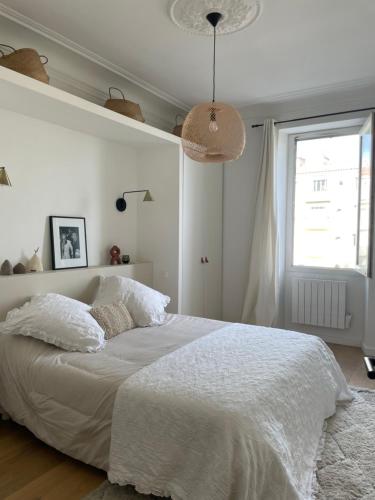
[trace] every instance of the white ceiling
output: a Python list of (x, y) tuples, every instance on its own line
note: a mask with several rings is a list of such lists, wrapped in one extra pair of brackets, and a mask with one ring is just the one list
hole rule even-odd
[[(240, 107), (256, 102), (266, 101), (270, 99), (291, 97), (294, 93), (316, 93), (339, 86), (364, 84), (375, 81), (374, 53), (375, 49), (375, 0), (261, 0), (262, 12), (259, 19), (246, 29), (237, 33), (219, 37), (217, 45), (217, 98)], [(113, 63), (189, 106), (210, 98), (211, 78), (212, 38), (193, 35), (179, 29), (169, 18), (169, 0), (1, 0), (4, 4)]]

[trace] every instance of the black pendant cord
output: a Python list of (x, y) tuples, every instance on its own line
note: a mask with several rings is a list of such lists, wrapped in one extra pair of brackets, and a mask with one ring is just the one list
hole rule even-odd
[[(285, 120), (277, 121), (274, 123), (275, 125), (287, 123), (291, 123), (301, 121), (312, 119), (323, 118), (332, 116), (336, 116), (346, 114), (361, 112), (375, 110), (375, 107), (371, 107), (367, 108), (363, 108), (355, 109), (344, 111), (329, 113), (317, 115), (308, 116)], [(263, 127), (264, 123), (258, 123), (260, 124), (256, 124), (252, 125), (252, 129), (253, 128)]]
[(212, 103), (216, 102), (215, 101), (215, 93), (216, 89), (215, 85), (216, 75), (216, 26), (214, 26), (214, 39), (213, 58), (213, 90)]
[(212, 12), (208, 14), (207, 14), (206, 18), (207, 20), (211, 25), (214, 29), (214, 34), (213, 55), (213, 84), (212, 103), (216, 102), (215, 101), (216, 93), (216, 27), (218, 23), (222, 18), (222, 14), (218, 12)]

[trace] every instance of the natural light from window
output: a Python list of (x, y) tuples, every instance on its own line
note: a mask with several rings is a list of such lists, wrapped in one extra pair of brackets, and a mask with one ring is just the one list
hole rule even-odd
[(358, 216), (358, 187), (360, 152), (360, 135), (343, 135), (341, 136), (297, 140), (296, 153), (294, 215), (294, 241), (293, 264), (302, 266), (332, 268), (356, 268), (356, 255)]

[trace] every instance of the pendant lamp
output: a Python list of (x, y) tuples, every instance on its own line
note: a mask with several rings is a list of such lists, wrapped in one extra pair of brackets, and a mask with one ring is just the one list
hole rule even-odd
[(204, 163), (221, 163), (231, 161), (239, 158), (242, 154), (244, 150), (246, 140), (244, 123), (238, 111), (230, 105), (220, 102), (216, 102), (215, 98), (216, 42), (216, 27), (223, 16), (218, 12), (211, 12), (205, 17), (213, 28), (213, 96), (211, 102), (207, 102), (194, 106), (185, 119), (182, 130), (182, 144), (184, 151), (191, 159)]

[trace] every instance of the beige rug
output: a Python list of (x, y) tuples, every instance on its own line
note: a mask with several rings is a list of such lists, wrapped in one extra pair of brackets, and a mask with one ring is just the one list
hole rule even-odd
[[(343, 407), (339, 407), (335, 415), (328, 420), (325, 438), (325, 443), (321, 458), (318, 462), (316, 476), (316, 500), (352, 500), (356, 499), (369, 500), (375, 500), (375, 391), (356, 388), (352, 388), (355, 397), (353, 402)], [(99, 488), (85, 498), (85, 500), (154, 500), (158, 497), (140, 495), (131, 487), (121, 487), (112, 485), (106, 480)]]

